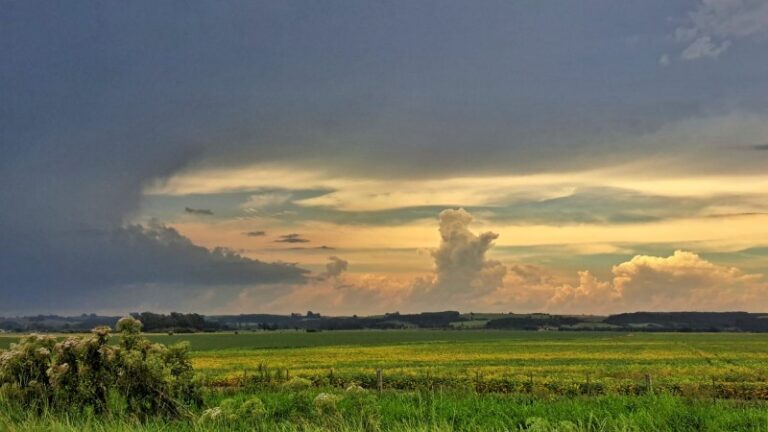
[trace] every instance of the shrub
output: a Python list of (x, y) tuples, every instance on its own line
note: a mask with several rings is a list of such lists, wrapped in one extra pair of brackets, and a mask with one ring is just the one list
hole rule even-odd
[(251, 423), (263, 418), (267, 412), (263, 402), (258, 397), (254, 396), (243, 401), (239, 401), (235, 399), (226, 399), (221, 402), (219, 406), (204, 410), (198, 421), (203, 424), (230, 423), (238, 423), (242, 422)]
[(320, 393), (313, 399), (313, 405), (318, 414), (331, 414), (337, 412), (337, 403), (341, 398), (335, 395), (327, 393)]
[(309, 389), (312, 385), (311, 381), (307, 379), (299, 377), (294, 377), (284, 383), (283, 386), (286, 390), (295, 391), (301, 391)]
[(119, 319), (116, 328), (122, 333), (118, 346), (109, 345), (110, 329), (104, 326), (93, 329), (90, 336), (67, 338), (61, 342), (50, 336), (31, 335), (23, 338), (8, 351), (0, 353), (0, 395), (6, 400), (41, 410), (45, 408), (68, 410), (90, 408), (97, 413), (106, 411), (108, 398), (111, 392), (123, 400), (129, 413), (143, 417), (151, 415), (180, 416), (184, 404), (199, 404), (201, 400), (201, 387), (194, 377), (187, 345), (179, 344), (170, 347), (151, 343), (140, 335), (141, 323), (132, 317)]

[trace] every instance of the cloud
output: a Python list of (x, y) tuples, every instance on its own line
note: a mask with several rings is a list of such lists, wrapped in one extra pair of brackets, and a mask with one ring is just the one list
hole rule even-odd
[(701, 0), (696, 9), (689, 13), (686, 25), (676, 28), (674, 35), (676, 42), (687, 44), (680, 56), (684, 60), (695, 60), (703, 58), (709, 58), (716, 59), (731, 46), (733, 40), (759, 36), (768, 32), (768, 0)]
[(336, 248), (325, 245), (320, 245), (322, 246), (310, 247), (294, 247), (274, 249), (272, 250), (281, 250), (302, 251), (323, 250), (335, 250)]
[(731, 46), (731, 41), (724, 41), (719, 44), (714, 43), (709, 36), (704, 36), (696, 39), (688, 46), (683, 50), (680, 57), (684, 60), (694, 60), (706, 57), (716, 59)]
[[(349, 261), (338, 257), (330, 256), (324, 272), (310, 278), (308, 283), (285, 288), (283, 295), (272, 296), (251, 288), (245, 289), (238, 299), (237, 309), (249, 304), (264, 304), (281, 311), (289, 311), (293, 308), (319, 310), (325, 313), (378, 313), (395, 310), (411, 312), (447, 309), (497, 311), (607, 314), (643, 310), (665, 311), (680, 310), (740, 310), (759, 311), (768, 309), (768, 285), (762, 275), (747, 273), (737, 268), (714, 263), (694, 253), (679, 250), (668, 256), (637, 255), (610, 267), (609, 277), (597, 276), (609, 269), (582, 270), (572, 274), (541, 266), (517, 263), (507, 265), (487, 257), (499, 235), (492, 232), (475, 234), (470, 228), (475, 218), (464, 209), (447, 209), (439, 214), (440, 245), (429, 253), (434, 261), (434, 269), (431, 273), (409, 278), (367, 274), (349, 274)], [(627, 253), (611, 250), (615, 255)]]
[(266, 235), (266, 232), (262, 230), (258, 230), (260, 231), (252, 231), (244, 233), (245, 236), (252, 237), (261, 237)]
[(301, 235), (296, 233), (293, 233), (280, 236), (275, 242), (282, 243), (306, 243), (311, 241), (301, 237)]
[(753, 310), (766, 307), (767, 302), (768, 286), (760, 274), (746, 274), (737, 268), (718, 265), (704, 259), (693, 253), (679, 250), (669, 257), (636, 256), (630, 260), (613, 267), (613, 284), (626, 305), (635, 309), (650, 310), (721, 310), (744, 309)]
[(761, 151), (768, 151), (768, 144), (762, 144), (760, 145), (756, 145), (752, 146), (753, 151), (754, 150)]
[(553, 295), (548, 299), (544, 308), (557, 310), (562, 312), (583, 313), (587, 312), (596, 313), (606, 313), (616, 310), (616, 303), (621, 300), (621, 293), (609, 282), (602, 282), (589, 271), (578, 271), (578, 284), (574, 286), (567, 284), (562, 284), (555, 289)]
[(679, 311), (684, 310), (707, 311), (721, 311), (738, 310), (761, 311), (768, 307), (768, 285), (761, 274), (748, 274), (737, 268), (715, 264), (691, 252), (678, 250), (668, 257), (639, 255), (612, 267), (612, 280), (601, 281), (588, 271), (580, 271), (578, 284), (573, 285), (557, 280), (550, 284), (551, 293), (542, 295), (546, 298), (545, 309), (557, 312), (584, 313), (612, 313), (630, 311)]
[[(128, 310), (144, 302), (152, 302), (157, 307), (170, 309), (205, 291), (214, 290), (218, 298), (236, 295), (243, 286), (251, 286), (268, 294), (270, 290), (259, 287), (280, 283), (303, 283), (308, 272), (292, 264), (268, 263), (244, 257), (225, 248), (208, 249), (196, 245), (177, 231), (158, 222), (151, 222), (147, 225), (132, 225), (106, 230), (85, 230), (64, 235), (44, 250), (28, 238), (18, 244), (14, 251), (17, 260), (0, 262), (4, 282), (0, 288), (0, 294), (3, 298), (0, 312), (39, 311), (86, 311), (92, 308)], [(197, 308), (210, 306), (198, 303)]]
[(446, 209), (439, 214), (439, 229), (441, 240), (439, 247), (431, 252), (435, 265), (434, 275), (415, 281), (415, 302), (427, 305), (431, 308), (445, 306), (457, 307), (476, 297), (480, 296), (502, 286), (507, 269), (498, 261), (487, 259), (486, 254), (492, 248), (494, 240), (498, 238), (498, 233), (487, 232), (477, 235), (468, 229), (474, 219), (470, 213), (463, 209)]
[(326, 270), (323, 276), (325, 277), (338, 278), (341, 274), (347, 270), (348, 266), (348, 261), (334, 256), (329, 257), (329, 261), (326, 265)]
[(265, 192), (263, 193), (251, 195), (241, 206), (245, 211), (254, 212), (264, 209), (278, 207), (282, 206), (290, 202), (293, 196), (291, 193), (285, 192)]
[(184, 208), (185, 212), (190, 214), (201, 215), (212, 215), (214, 214), (212, 210), (208, 209), (198, 209), (187, 207)]

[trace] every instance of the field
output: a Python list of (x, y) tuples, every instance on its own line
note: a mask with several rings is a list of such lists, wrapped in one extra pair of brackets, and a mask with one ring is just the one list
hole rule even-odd
[(733, 385), (762, 387), (768, 376), (768, 334), (683, 333), (533, 332), (513, 331), (440, 331), (410, 330), (406, 331), (362, 331), (313, 333), (295, 332), (232, 334), (205, 334), (152, 337), (165, 344), (185, 339), (192, 344), (195, 368), (214, 379), (238, 378), (253, 373), (260, 367), (286, 370), (289, 374), (310, 377), (322, 377), (330, 375), (353, 378), (373, 377), (376, 369), (381, 368), (386, 379), (410, 376), (414, 380), (461, 379), (486, 381), (503, 380), (533, 384), (557, 383), (561, 384), (586, 383), (612, 388), (645, 383), (645, 374), (650, 375), (653, 385), (659, 388), (674, 385), (708, 387)]
[[(404, 330), (400, 331), (298, 332), (268, 332), (232, 334), (150, 335), (156, 342), (171, 343), (183, 340), (191, 342), (194, 368), (205, 376), (213, 392), (208, 396), (210, 405), (226, 395), (258, 394), (267, 406), (297, 403), (282, 385), (295, 377), (305, 377), (313, 383), (311, 392), (340, 392), (353, 381), (368, 389), (375, 396), (380, 430), (768, 430), (768, 357), (768, 334), (724, 333), (664, 333), (455, 331)], [(268, 430), (356, 430), (367, 427), (341, 415), (332, 426), (327, 418), (278, 421), (260, 426)], [(45, 429), (56, 423), (61, 430), (89, 429), (78, 420), (15, 418), (4, 423), (9, 430)], [(105, 430), (149, 427), (114, 420), (115, 425), (95, 424)], [(0, 348), (6, 348), (14, 338), (0, 335)], [(378, 394), (377, 368), (382, 370), (382, 394)], [(187, 430), (197, 425), (175, 424), (174, 429)]]

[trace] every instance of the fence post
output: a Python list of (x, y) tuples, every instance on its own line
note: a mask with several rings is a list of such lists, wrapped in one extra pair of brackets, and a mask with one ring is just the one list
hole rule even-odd
[(591, 385), (590, 374), (588, 373), (586, 373), (586, 391), (588, 396), (592, 395), (591, 394)]
[(332, 387), (333, 386), (334, 376), (334, 370), (335, 369), (331, 368), (329, 370), (329, 383)]
[(383, 390), (383, 375), (381, 367), (376, 369), (377, 381), (377, 385), (378, 391), (380, 394)]
[(652, 380), (652, 378), (650, 374), (645, 374), (645, 381), (646, 389), (648, 393), (653, 393)]

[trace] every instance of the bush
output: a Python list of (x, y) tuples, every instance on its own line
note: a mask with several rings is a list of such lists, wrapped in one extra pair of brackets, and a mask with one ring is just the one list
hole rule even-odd
[(325, 415), (332, 414), (337, 412), (337, 403), (341, 398), (335, 395), (327, 393), (320, 393), (313, 399), (313, 405), (317, 413), (321, 415)]
[(288, 381), (283, 384), (283, 388), (287, 390), (294, 391), (300, 391), (309, 389), (312, 385), (311, 381), (307, 379), (299, 377), (293, 377)]
[(267, 411), (263, 403), (260, 398), (254, 396), (242, 401), (230, 398), (223, 400), (219, 406), (204, 410), (198, 421), (203, 425), (232, 423), (245, 423), (252, 424), (266, 416)]
[(61, 342), (50, 336), (29, 335), (0, 355), (0, 396), (10, 402), (40, 410), (45, 408), (66, 410), (77, 409), (91, 409), (97, 413), (106, 412), (108, 399), (111, 394), (120, 399), (129, 413), (144, 418), (150, 415), (181, 416), (185, 404), (199, 404), (201, 400), (201, 387), (194, 377), (187, 345), (179, 344), (170, 347), (151, 343), (140, 335), (141, 323), (132, 317), (119, 319), (116, 327), (121, 334), (118, 346), (109, 345), (110, 329), (104, 326), (93, 329), (90, 336), (69, 337)]

